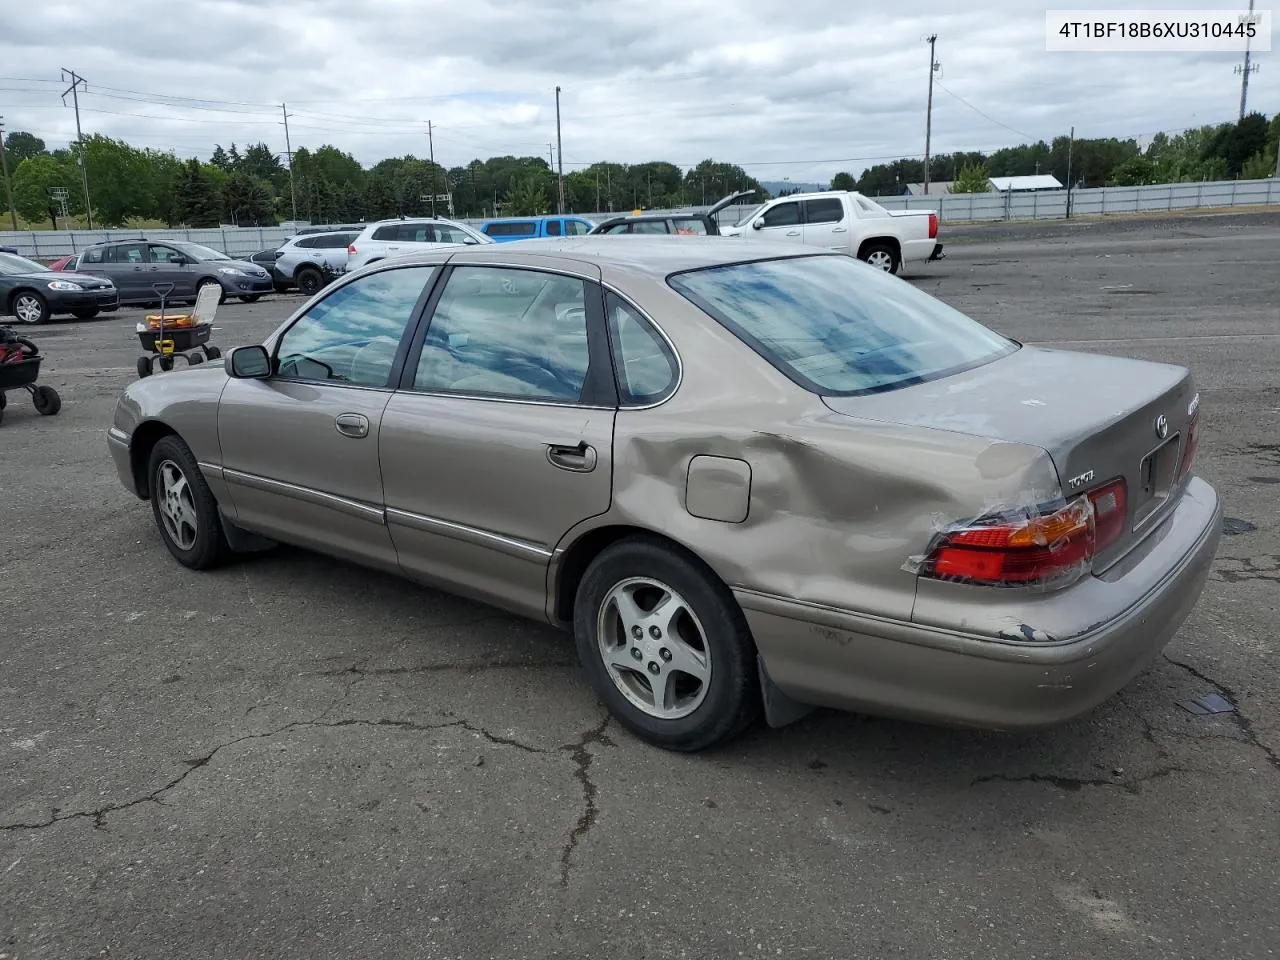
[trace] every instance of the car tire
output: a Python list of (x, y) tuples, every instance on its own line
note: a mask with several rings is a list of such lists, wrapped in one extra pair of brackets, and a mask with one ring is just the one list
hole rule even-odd
[(897, 274), (900, 267), (900, 258), (896, 250), (891, 244), (878, 242), (867, 245), (861, 252), (859, 258), (870, 265), (890, 274)]
[(256, 302), (261, 299), (262, 294), (251, 294), (247, 295), (243, 295), (238, 299), (247, 304), (251, 304)]
[[(609, 546), (592, 561), (576, 591), (573, 628), (580, 659), (594, 688), (620, 723), (646, 742), (672, 751), (695, 752), (727, 742), (742, 732), (759, 714), (761, 704), (755, 647), (746, 619), (727, 587), (702, 562), (656, 538), (635, 536)], [(651, 619), (659, 601), (672, 604), (672, 615)], [(664, 701), (659, 705), (653, 678), (660, 680)], [(622, 615), (621, 610), (635, 611), (640, 617)]]
[(161, 438), (152, 449), (148, 461), (148, 484), (154, 519), (168, 550), (180, 564), (194, 570), (207, 570), (219, 564), (229, 552), (222, 529), (217, 503), (188, 445), (179, 437), (171, 434)]
[(24, 290), (17, 293), (12, 299), (9, 312), (17, 318), (19, 322), (30, 325), (36, 325), (46, 323), (50, 318), (51, 314), (47, 299), (37, 292), (28, 290)]
[(99, 308), (89, 308), (87, 309), (77, 309), (72, 311), (72, 316), (80, 320), (89, 320), (95, 318), (100, 312)]
[(136, 364), (136, 370), (139, 378), (144, 378), (151, 375), (153, 371), (152, 366), (151, 357), (143, 356), (137, 359)]
[(219, 302), (220, 305), (226, 302), (227, 296), (225, 290), (217, 280), (210, 278), (206, 278), (197, 283), (196, 292), (197, 299), (202, 291), (207, 287), (212, 286), (218, 287), (220, 291)]
[(323, 277), (320, 271), (313, 268), (302, 268), (295, 274), (295, 280), (299, 293), (310, 298), (324, 286)]

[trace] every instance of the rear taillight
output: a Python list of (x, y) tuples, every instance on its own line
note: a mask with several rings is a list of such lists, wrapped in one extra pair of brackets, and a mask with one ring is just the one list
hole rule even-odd
[(1179, 464), (1177, 478), (1177, 482), (1181, 483), (1189, 474), (1194, 463), (1198, 442), (1198, 434), (1199, 412), (1197, 407), (1192, 414), (1188, 422), (1183, 450)]
[(356, 248), (354, 243), (348, 245), (348, 251), (349, 255), (356, 255)]
[(939, 221), (937, 213), (929, 212), (929, 239), (937, 239)]
[(922, 575), (973, 584), (1003, 586), (1062, 584), (1072, 582), (1088, 571), (1096, 546), (1094, 508), (1088, 497), (1082, 496), (1051, 512), (1005, 514), (951, 529), (941, 536), (921, 570)]

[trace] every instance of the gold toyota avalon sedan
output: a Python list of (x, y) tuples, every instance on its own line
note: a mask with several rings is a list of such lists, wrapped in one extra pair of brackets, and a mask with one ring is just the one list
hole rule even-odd
[(435, 251), (369, 265), (318, 293), (263, 342), (229, 350), (223, 361), (133, 381), (120, 397), (107, 442), (124, 486), (150, 504), (162, 539), (177, 561), (196, 570), (282, 542), (349, 559), (571, 630), (586, 674), (614, 715), (638, 736), (667, 749), (697, 751), (732, 738), (760, 715), (778, 727), (818, 705), (947, 724), (1009, 729), (1049, 726), (1083, 714), (1127, 684), (1171, 639), (1200, 597), (1222, 528), (1217, 492), (1193, 472), (1200, 399), (1189, 371), (1178, 366), (1026, 346), (996, 333), (901, 280), (837, 252), (728, 238), (586, 237)]

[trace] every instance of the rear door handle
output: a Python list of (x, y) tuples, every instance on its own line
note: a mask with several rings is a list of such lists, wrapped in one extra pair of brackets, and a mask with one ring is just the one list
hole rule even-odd
[(796, 236), (800, 235), (800, 230), (792, 230), (787, 232), (786, 236)]
[(843, 227), (835, 227), (830, 231), (833, 233), (843, 233), (847, 232), (847, 228)]
[(335, 427), (340, 434), (353, 438), (362, 438), (368, 435), (369, 429), (369, 420), (361, 414), (345, 413), (335, 417)]
[(595, 448), (583, 441), (572, 444), (547, 443), (547, 459), (553, 465), (559, 468), (576, 472), (591, 472), (597, 464), (597, 454)]

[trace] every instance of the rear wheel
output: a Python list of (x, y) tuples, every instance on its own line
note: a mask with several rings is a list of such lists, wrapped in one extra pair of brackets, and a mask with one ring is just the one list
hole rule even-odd
[(11, 306), (11, 312), (20, 322), (33, 325), (46, 323), (50, 317), (50, 310), (46, 299), (39, 293), (32, 291), (22, 291), (14, 297)]
[(303, 268), (297, 272), (295, 279), (299, 292), (305, 296), (313, 295), (323, 286), (323, 278), (320, 272), (313, 268)]
[(154, 518), (169, 551), (179, 563), (191, 569), (202, 570), (215, 566), (225, 557), (227, 550), (215, 499), (197, 464), (195, 458), (187, 444), (174, 434), (160, 439), (152, 450), (149, 459), (149, 488)]
[(900, 264), (900, 260), (897, 252), (891, 244), (880, 242), (870, 244), (862, 250), (860, 258), (872, 266), (891, 274), (897, 274)]
[(574, 629), (580, 658), (594, 687), (620, 722), (644, 740), (667, 749), (690, 752), (708, 748), (735, 738), (758, 714), (760, 705), (754, 646), (745, 618), (727, 588), (704, 565), (656, 539), (634, 537), (610, 546), (593, 561), (580, 583), (575, 600)]

